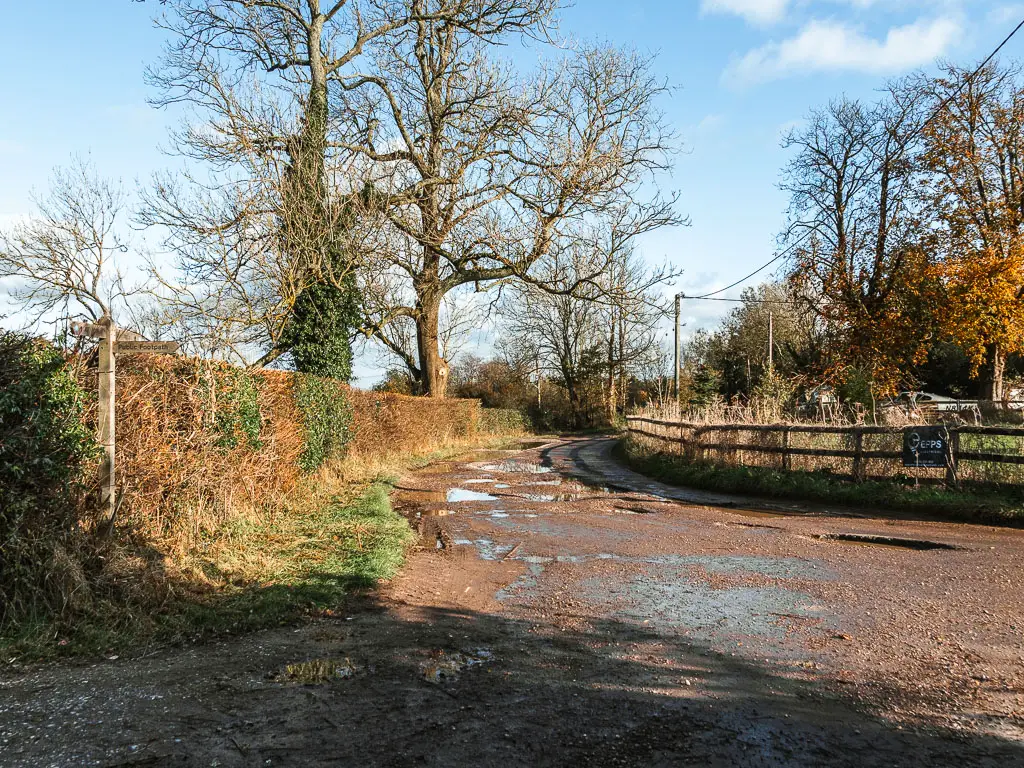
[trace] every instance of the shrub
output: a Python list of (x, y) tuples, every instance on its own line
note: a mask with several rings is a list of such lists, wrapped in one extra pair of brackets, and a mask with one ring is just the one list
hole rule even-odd
[(211, 409), (215, 414), (215, 428), (219, 435), (216, 444), (220, 447), (230, 449), (237, 448), (243, 440), (251, 449), (258, 450), (262, 445), (260, 437), (262, 422), (259, 400), (260, 379), (248, 370), (235, 368), (224, 368), (217, 372), (219, 376), (215, 376), (212, 368), (209, 384), (212, 400), (216, 395), (217, 389), (221, 390), (220, 401), (216, 409)]
[(295, 401), (301, 415), (303, 431), (303, 447), (297, 463), (304, 472), (313, 472), (330, 459), (341, 458), (352, 436), (353, 411), (345, 387), (337, 380), (306, 375), (296, 374)]
[(86, 491), (85, 478), (100, 452), (83, 418), (88, 398), (60, 352), (50, 344), (5, 331), (0, 336), (0, 553), (0, 627), (28, 615), (53, 615), (69, 606), (73, 593), (84, 584), (74, 552), (78, 549), (79, 522)]
[(520, 434), (528, 431), (527, 419), (520, 411), (513, 409), (483, 408), (480, 413), (479, 429), (481, 433), (489, 435), (499, 435)]

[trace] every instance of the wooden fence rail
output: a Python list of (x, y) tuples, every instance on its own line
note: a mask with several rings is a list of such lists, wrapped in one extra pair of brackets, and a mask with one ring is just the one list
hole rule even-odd
[(947, 426), (948, 456), (945, 469), (904, 467), (902, 450), (905, 428), (867, 425), (835, 426), (796, 424), (765, 425), (755, 424), (700, 424), (631, 416), (627, 420), (629, 434), (676, 446), (676, 451), (690, 461), (708, 461), (722, 465), (767, 466), (788, 470), (798, 468), (807, 470), (849, 468), (848, 475), (858, 481), (872, 477), (886, 477), (913, 472), (919, 477), (957, 483), (962, 479), (1018, 485), (1024, 481), (1024, 427)]

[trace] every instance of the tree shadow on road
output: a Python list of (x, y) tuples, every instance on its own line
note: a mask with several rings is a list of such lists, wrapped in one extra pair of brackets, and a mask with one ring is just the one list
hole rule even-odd
[[(103, 734), (104, 758), (109, 765), (330, 766), (705, 766), (1001, 766), (1024, 763), (1024, 748), (1014, 741), (935, 728), (923, 729), (877, 716), (815, 683), (791, 675), (784, 666), (720, 654), (685, 637), (618, 620), (563, 616), (532, 621), (481, 613), (386, 604), (369, 599), (341, 619), (317, 621), (299, 630), (272, 630), (208, 647), (204, 652), (170, 651), (153, 658), (106, 666), (82, 685), (95, 692), (109, 691), (111, 705), (131, 714), (131, 725)], [(344, 660), (345, 675), (312, 686), (280, 681), (285, 665), (314, 659)], [(39, 762), (53, 763), (52, 745), (37, 748)], [(161, 690), (158, 702), (132, 692)], [(87, 731), (81, 750), (98, 736)], [(0, 725), (17, 712), (17, 707), (0, 716)], [(129, 753), (131, 743), (145, 747)]]

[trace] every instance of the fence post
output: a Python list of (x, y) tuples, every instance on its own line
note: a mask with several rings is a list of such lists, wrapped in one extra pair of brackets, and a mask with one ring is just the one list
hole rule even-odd
[(790, 431), (787, 425), (783, 430), (781, 434), (782, 444), (783, 451), (781, 455), (782, 461), (782, 469), (785, 471), (791, 471), (791, 457), (789, 452), (790, 444)]
[(958, 464), (960, 449), (960, 435), (959, 430), (955, 428), (951, 430), (947, 430), (947, 439), (946, 476), (945, 480), (947, 487), (954, 489), (959, 489)]
[(103, 522), (108, 525), (113, 523), (116, 506), (115, 455), (115, 370), (116, 360), (114, 345), (116, 341), (117, 327), (110, 318), (104, 317), (96, 325), (106, 325), (107, 331), (99, 341), (98, 370), (98, 441), (103, 451), (99, 471), (99, 485), (100, 503)]
[(863, 433), (862, 429), (858, 427), (854, 427), (854, 448), (853, 471), (853, 480), (859, 483), (864, 481), (865, 477), (865, 472), (863, 452)]

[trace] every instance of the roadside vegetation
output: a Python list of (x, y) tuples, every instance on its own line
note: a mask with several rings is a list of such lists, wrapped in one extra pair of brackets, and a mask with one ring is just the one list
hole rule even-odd
[(503, 447), (517, 440), (516, 436), (491, 436), (475, 444), (464, 443), (426, 453), (332, 463), (303, 481), (276, 505), (253, 515), (236, 517), (207, 532), (169, 559), (135, 541), (80, 540), (79, 547), (93, 547), (111, 560), (100, 581), (93, 583), (89, 601), (78, 610), (41, 610), (5, 624), (0, 634), (0, 654), (6, 660), (35, 661), (67, 656), (132, 653), (155, 644), (175, 644), (289, 624), (342, 611), (347, 601), (395, 577), (416, 537), (405, 519), (392, 508), (389, 495), (400, 472), (463, 453), (473, 447)]
[(619, 456), (636, 471), (670, 484), (704, 490), (769, 498), (815, 502), (855, 507), (859, 510), (890, 510), (894, 512), (987, 524), (1024, 526), (1024, 491), (1018, 488), (966, 485), (960, 490), (951, 490), (939, 485), (927, 483), (916, 486), (911, 477), (894, 477), (892, 482), (872, 481), (857, 483), (827, 471), (808, 472), (779, 470), (753, 466), (719, 466), (708, 463), (687, 463), (679, 457), (649, 449), (637, 441), (626, 437), (616, 449)]
[(117, 412), (121, 424), (118, 459), (121, 486), (115, 518), (100, 517), (94, 501), (98, 450), (94, 437), (96, 413), (87, 360), (44, 341), (10, 333), (0, 336), (0, 501), (4, 561), (0, 570), (0, 650), (6, 659), (121, 652), (146, 644), (195, 640), (213, 633), (247, 631), (337, 610), (347, 597), (394, 576), (413, 537), (407, 523), (391, 509), (388, 496), (392, 479), (411, 466), (483, 445), (501, 444), (524, 432), (516, 412), (483, 413), (473, 401), (441, 402), (352, 390), (336, 379), (283, 371), (250, 371), (225, 363), (174, 358), (127, 358), (121, 366)]

